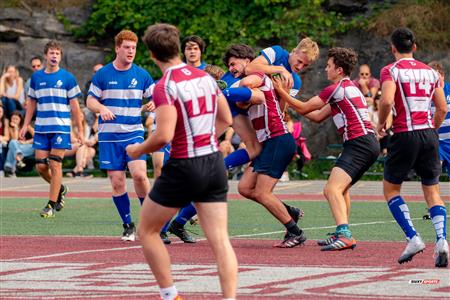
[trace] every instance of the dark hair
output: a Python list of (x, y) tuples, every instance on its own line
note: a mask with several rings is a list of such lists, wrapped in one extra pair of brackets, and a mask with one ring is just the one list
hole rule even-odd
[(245, 44), (233, 44), (227, 49), (222, 58), (223, 63), (228, 67), (228, 65), (229, 59), (233, 57), (243, 59), (248, 59), (251, 61), (255, 58), (255, 54), (253, 49), (249, 46)]
[(51, 49), (56, 49), (60, 51), (62, 55), (63, 51), (62, 45), (59, 41), (53, 40), (51, 40), (45, 45), (44, 50), (44, 54), (47, 54), (48, 50)]
[(174, 26), (169, 24), (162, 23), (158, 23), (148, 27), (142, 39), (148, 50), (152, 52), (156, 59), (162, 62), (167, 62), (171, 59), (179, 55), (180, 44), (179, 37), (179, 33), (178, 29)]
[(399, 27), (394, 30), (391, 35), (391, 42), (400, 54), (401, 53), (411, 53), (414, 45), (415, 43), (415, 38), (414, 34), (409, 28), (403, 27)]
[(192, 42), (196, 43), (199, 47), (202, 54), (203, 54), (206, 48), (206, 45), (204, 41), (201, 37), (195, 35), (191, 35), (184, 38), (181, 43), (181, 50), (183, 53), (183, 55), (185, 50), (187, 42)]
[(10, 121), (12, 118), (12, 116), (16, 115), (20, 117), (20, 122), (19, 126), (21, 127), (23, 125), (24, 119), (24, 118), (20, 111), (16, 110), (12, 112), (9, 118)]
[(349, 76), (351, 73), (355, 65), (357, 64), (358, 56), (354, 50), (352, 49), (347, 48), (335, 47), (336, 48), (331, 48), (328, 52), (328, 59), (333, 58), (333, 61), (336, 67), (340, 67), (343, 69), (344, 75), (345, 75)]
[(30, 60), (29, 62), (32, 63), (33, 60), (40, 60), (42, 63), (42, 58), (40, 56), (36, 55), (37, 56), (33, 56)]

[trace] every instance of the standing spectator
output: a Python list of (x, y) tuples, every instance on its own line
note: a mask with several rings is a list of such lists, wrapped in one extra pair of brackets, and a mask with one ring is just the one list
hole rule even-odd
[[(42, 69), (43, 65), (42, 62), (42, 58), (39, 56), (35, 56), (30, 59), (30, 62), (32, 70), (33, 73)], [(31, 80), (31, 76), (30, 78), (28, 78), (24, 85), (23, 93), (25, 101), (25, 107), (24, 107), (26, 110), (26, 105), (29, 89)]]
[[(87, 126), (90, 130), (91, 130), (94, 125), (95, 122), (98, 122), (98, 118), (96, 114), (91, 111), (87, 106), (87, 97), (91, 83), (93, 81), (89, 80), (86, 84), (84, 91), (83, 91), (85, 96), (86, 94), (86, 99), (84, 103), (80, 106), (82, 106), (82, 110), (84, 114)], [(92, 76), (94, 76), (97, 72), (99, 70), (103, 67), (103, 64), (95, 64), (92, 69)]]
[(206, 48), (206, 45), (203, 39), (196, 35), (192, 35), (184, 38), (181, 44), (181, 47), (183, 55), (183, 61), (187, 64), (202, 70), (204, 70), (207, 64), (202, 60), (202, 56)]
[(4, 168), (4, 164), (7, 152), (7, 146), (9, 139), (9, 127), (8, 120), (5, 116), (3, 107), (0, 103), (0, 177), (3, 176)]
[[(407, 240), (407, 245), (397, 262), (401, 264), (410, 261), (414, 256), (425, 249), (425, 245), (415, 229), (409, 213), (409, 208), (400, 194), (402, 185), (410, 170), (414, 169), (421, 178), (423, 192), (436, 233), (435, 256), (435, 267), (447, 267), (449, 250), (446, 238), (446, 226), (447, 214), (445, 205), (441, 198), (439, 190), (439, 178), (441, 171), (438, 136), (435, 128), (439, 128), (445, 118), (447, 110), (443, 88), (441, 87), (439, 74), (427, 65), (413, 58), (413, 53), (416, 49), (415, 36), (409, 28), (396, 28), (391, 35), (391, 49), (396, 61), (384, 67), (381, 72), (382, 92), (379, 110), (379, 122), (377, 130), (380, 135), (385, 135), (385, 126), (388, 115), (394, 106), (395, 112), (392, 129), (394, 133), (389, 142), (387, 158), (385, 162), (383, 186), (385, 199), (394, 218), (405, 233)], [(430, 109), (432, 100), (436, 108), (433, 121)]]
[(127, 144), (142, 143), (144, 139), (144, 131), (141, 114), (142, 110), (149, 110), (154, 102), (150, 102), (144, 106), (142, 99), (151, 97), (153, 85), (153, 80), (148, 72), (133, 63), (135, 57), (138, 38), (134, 32), (127, 30), (123, 30), (115, 36), (115, 50), (116, 56), (114, 61), (101, 68), (93, 77), (87, 100), (87, 107), (99, 116), (99, 150), (100, 168), (106, 170), (112, 186), (112, 198), (123, 224), (122, 241), (135, 241), (136, 226), (132, 221), (130, 201), (126, 186), (126, 169), (128, 168), (132, 177), (136, 193), (141, 204), (150, 189), (150, 185), (147, 175), (146, 158), (145, 154), (137, 158), (131, 158), (125, 151)]
[[(143, 204), (140, 218), (139, 235), (143, 248), (144, 254), (160, 288), (160, 293), (163, 300), (178, 299), (178, 294), (171, 275), (169, 254), (159, 236), (160, 229), (179, 209), (194, 200), (202, 228), (213, 251), (217, 263), (223, 299), (232, 299), (236, 298), (238, 264), (237, 260), (229, 239), (227, 224), (228, 219), (226, 197), (228, 188), (223, 159), (218, 149), (217, 138), (232, 121), (226, 101), (214, 80), (203, 71), (183, 63), (179, 57), (179, 33), (176, 27), (166, 24), (157, 24), (149, 27), (143, 38), (144, 42), (149, 49), (152, 58), (164, 74), (161, 80), (156, 84), (153, 96), (156, 107), (157, 127), (155, 133), (142, 144), (129, 145), (126, 152), (132, 157), (138, 157), (143, 153), (154, 152), (172, 140), (172, 150), (168, 161)], [(189, 95), (197, 95), (200, 91), (197, 85), (192, 83), (201, 81), (206, 97), (193, 98)], [(198, 101), (193, 109), (188, 109), (194, 101)], [(196, 112), (195, 106), (205, 108)]]
[[(450, 177), (450, 82), (445, 82), (445, 73), (443, 67), (440, 63), (434, 61), (427, 64), (434, 69), (439, 73), (440, 77), (440, 85), (444, 87), (444, 92), (446, 99), (447, 109), (448, 111), (444, 121), (438, 130), (439, 138), (439, 149), (440, 159), (444, 167), (447, 171), (448, 177)], [(434, 115), (435, 107), (432, 103), (432, 111)]]
[[(73, 74), (59, 67), (63, 52), (62, 46), (57, 40), (51, 40), (44, 46), (44, 52), (46, 63), (45, 69), (36, 72), (32, 75), (28, 95), (30, 100), (27, 106), (25, 121), (20, 133), (20, 138), (23, 139), (28, 130), (33, 116), (36, 110), (35, 134), (33, 144), (35, 150), (36, 167), (41, 177), (50, 184), (49, 201), (40, 213), (41, 217), (47, 218), (54, 216), (55, 211), (59, 211), (65, 206), (64, 198), (68, 191), (67, 187), (62, 184), (62, 163), (65, 151), (71, 148), (70, 132), (71, 116), (75, 119), (78, 127), (82, 127), (78, 97), (82, 94)], [(77, 131), (78, 142), (84, 141), (83, 131)]]
[(6, 117), (8, 118), (11, 116), (12, 112), (17, 110), (22, 111), (23, 109), (22, 104), (24, 103), (23, 92), (23, 79), (19, 75), (17, 68), (13, 65), (10, 65), (5, 68), (4, 72), (0, 78), (0, 94), (5, 112)]
[(377, 95), (378, 91), (380, 88), (380, 84), (379, 80), (373, 77), (372, 76), (370, 67), (366, 64), (364, 64), (360, 66), (359, 71), (359, 77), (354, 80), (353, 81), (353, 82), (361, 91), (366, 98), (366, 101), (368, 100), (368, 102), (373, 103), (373, 102)]

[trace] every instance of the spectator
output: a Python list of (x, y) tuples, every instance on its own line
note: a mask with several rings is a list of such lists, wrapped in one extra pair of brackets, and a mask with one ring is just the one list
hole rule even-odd
[[(95, 122), (98, 122), (98, 119), (95, 113), (94, 113), (87, 107), (86, 106), (86, 102), (82, 104), (82, 111), (84, 114), (89, 131), (92, 131), (92, 127), (94, 126)], [(92, 69), (92, 76), (94, 76), (98, 70), (102, 68), (103, 64), (98, 63), (100, 64), (95, 64)], [(90, 85), (91, 85), (91, 80), (89, 80), (86, 84), (84, 92), (84, 96), (85, 94), (87, 99), (87, 97)]]
[(23, 79), (19, 75), (19, 73), (16, 67), (12, 65), (8, 65), (4, 71), (4, 72), (0, 78), (0, 97), (2, 97), (2, 101), (5, 112), (6, 117), (8, 118), (11, 116), (12, 112), (17, 110), (21, 111), (23, 110), (22, 105), (24, 103), (23, 92)]
[(3, 106), (1, 104), (0, 106), (0, 144), (1, 142), (0, 149), (0, 177), (4, 176), (3, 175), (4, 164), (6, 156), (7, 150), (7, 144), (9, 140), (9, 128), (8, 119), (6, 119), (4, 112)]
[(25, 163), (23, 161), (24, 157), (26, 157), (34, 155), (34, 150), (32, 146), (34, 133), (34, 129), (31, 125), (27, 126), (27, 131), (24, 139), (20, 139), (19, 131), (23, 124), (23, 118), (19, 111), (14, 111), (11, 117), (10, 128), (10, 140), (8, 145), (8, 149), (4, 165), (5, 177), (16, 177), (16, 169), (25, 167)]
[[(35, 56), (30, 59), (30, 62), (33, 73), (37, 71), (42, 69), (43, 65), (42, 62), (42, 58), (39, 56)], [(24, 90), (23, 97), (25, 101), (24, 105), (24, 109), (26, 109), (28, 99), (27, 98), (28, 93), (30, 85), (31, 79), (31, 75), (30, 78), (28, 78), (24, 85)]]
[(364, 64), (360, 66), (359, 71), (359, 77), (354, 80), (353, 81), (353, 82), (361, 91), (366, 98), (366, 101), (373, 103), (374, 99), (377, 95), (378, 91), (380, 88), (380, 84), (379, 80), (373, 77), (372, 76), (370, 67), (366, 64)]
[(183, 61), (187, 64), (202, 70), (205, 70), (206, 64), (202, 59), (202, 55), (206, 49), (206, 45), (202, 38), (196, 35), (192, 35), (184, 38), (182, 42), (181, 47), (183, 55)]

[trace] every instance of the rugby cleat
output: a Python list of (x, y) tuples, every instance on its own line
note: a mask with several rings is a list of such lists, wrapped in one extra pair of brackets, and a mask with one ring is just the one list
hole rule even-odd
[(171, 244), (171, 241), (168, 236), (166, 232), (161, 232), (160, 235), (160, 237), (164, 244)]
[(424, 248), (425, 250), (425, 245), (420, 237), (421, 236), (416, 235), (412, 238), (407, 240), (407, 245), (405, 249), (399, 258), (398, 261), (399, 264), (403, 264), (403, 263), (411, 261), (414, 256), (419, 253), (423, 252)]
[(184, 226), (181, 225), (174, 220), (175, 221), (172, 221), (168, 229), (169, 232), (175, 235), (181, 239), (184, 243), (196, 243), (196, 240), (185, 230)]
[[(329, 244), (322, 247), (320, 251), (339, 251), (348, 249), (352, 249), (353, 250), (356, 246), (356, 240), (352, 238), (347, 238), (341, 235), (340, 235), (336, 237), (335, 236), (333, 242)], [(331, 236), (330, 238), (325, 241), (332, 240)]]
[(329, 233), (326, 235), (330, 236), (329, 238), (321, 240), (318, 240), (317, 243), (320, 246), (326, 246), (332, 244), (338, 237), (337, 233), (335, 232), (333, 233)]
[(290, 207), (292, 208), (288, 211), (290, 215), (296, 224), (299, 220), (300, 219), (304, 217), (304, 211), (302, 209), (295, 207)]
[(50, 204), (47, 204), (43, 209), (40, 214), (41, 217), (45, 218), (49, 218), (54, 217), (54, 210)]
[(448, 266), (449, 248), (448, 243), (443, 237), (436, 242), (434, 252), (435, 263), (435, 267), (442, 268), (444, 268)]
[(136, 237), (136, 228), (133, 222), (129, 224), (123, 224), (124, 231), (121, 239), (123, 240), (121, 241), (135, 241)]
[(65, 203), (64, 199), (69, 190), (67, 186), (65, 185), (61, 185), (61, 188), (58, 197), (55, 207), (55, 210), (58, 211), (62, 210), (64, 207)]
[(283, 241), (278, 244), (274, 245), (274, 247), (279, 248), (292, 248), (301, 245), (307, 240), (306, 236), (302, 230), (300, 235), (295, 235), (291, 233), (287, 233), (285, 236)]

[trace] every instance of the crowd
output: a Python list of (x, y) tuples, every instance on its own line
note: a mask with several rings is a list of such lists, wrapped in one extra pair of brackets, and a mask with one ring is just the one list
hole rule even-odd
[[(304, 38), (291, 52), (277, 45), (262, 49), (258, 56), (249, 45), (231, 44), (222, 57), (227, 73), (202, 61), (205, 44), (199, 36), (189, 36), (180, 41), (178, 29), (170, 24), (156, 24), (148, 27), (143, 39), (151, 58), (164, 74), (156, 83), (148, 72), (134, 63), (138, 38), (132, 31), (124, 30), (115, 35), (115, 59), (104, 66), (96, 65), (87, 95), (86, 108), (80, 108), (81, 91), (73, 75), (59, 66), (63, 52), (61, 44), (52, 40), (44, 47), (45, 67), (33, 74), (28, 85), (27, 101), (20, 100), (24, 83), (13, 66), (7, 68), (0, 84), (2, 98), (2, 145), (8, 143), (4, 168), (9, 175), (24, 163), (23, 158), (35, 152), (36, 167), (41, 177), (49, 183), (49, 200), (41, 212), (41, 217), (50, 218), (64, 207), (68, 189), (62, 182), (62, 161), (66, 155), (76, 156), (76, 165), (69, 176), (80, 176), (90, 160), (98, 153), (100, 168), (106, 170), (111, 185), (112, 199), (123, 224), (122, 241), (135, 241), (136, 226), (133, 222), (125, 175), (126, 169), (130, 172), (141, 207), (138, 233), (146, 259), (160, 287), (162, 299), (179, 299), (170, 272), (170, 259), (164, 244), (169, 244), (168, 231), (188, 243), (196, 242), (183, 227), (196, 213), (215, 256), (224, 299), (235, 299), (237, 280), (237, 260), (228, 237), (226, 196), (228, 190), (226, 170), (244, 166), (237, 189), (241, 195), (263, 206), (286, 230), (283, 238), (275, 247), (290, 248), (302, 245), (307, 239), (305, 231), (297, 223), (304, 213), (302, 209), (285, 204), (272, 191), (293, 159), (299, 156), (300, 164), (311, 157), (300, 136), (301, 124), (290, 121), (288, 107), (314, 122), (321, 122), (331, 117), (343, 141), (343, 149), (330, 173), (324, 192), (336, 224), (336, 230), (329, 238), (317, 241), (321, 251), (353, 249), (357, 243), (350, 230), (350, 189), (381, 155), (386, 155), (383, 188), (388, 207), (407, 239), (407, 246), (398, 259), (399, 264), (409, 261), (426, 247), (411, 220), (408, 207), (401, 195), (401, 185), (413, 168), (421, 179), (423, 192), (436, 234), (435, 267), (448, 267), (448, 244), (446, 240), (446, 207), (439, 194), (440, 163), (449, 164), (449, 85), (445, 84), (442, 66), (433, 61), (429, 66), (413, 58), (416, 47), (414, 34), (408, 28), (398, 28), (391, 34), (391, 49), (395, 62), (381, 69), (380, 81), (373, 77), (369, 65), (360, 65), (357, 79), (349, 79), (359, 57), (352, 49), (336, 47), (328, 50), (325, 71), (330, 85), (305, 102), (296, 99), (302, 83), (297, 73), (316, 62), (319, 56), (318, 44), (309, 38)], [(147, 177), (146, 156), (153, 152), (155, 180), (152, 188)], [(148, 135), (144, 139), (144, 123), (148, 128)]]

